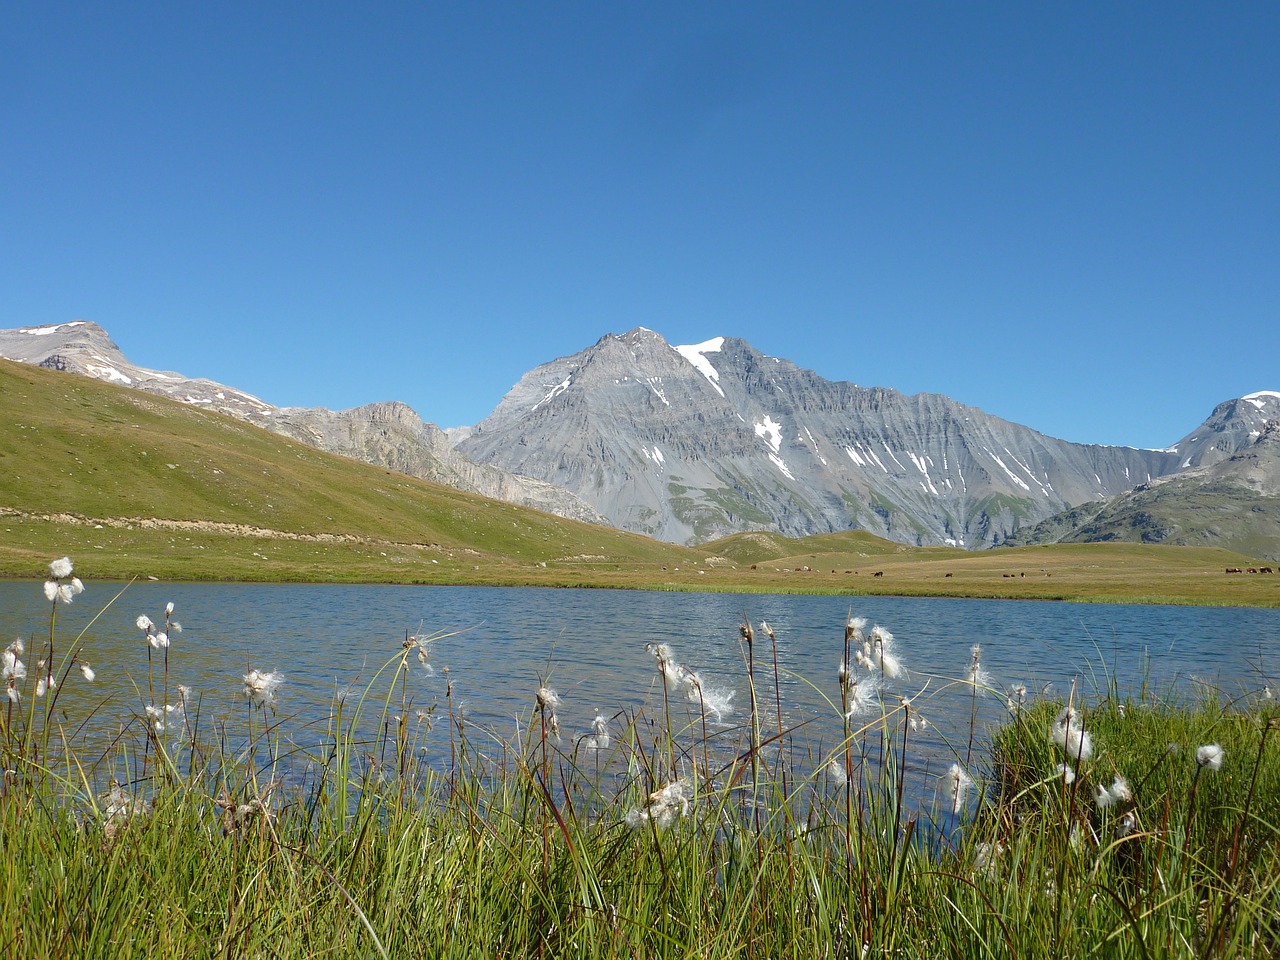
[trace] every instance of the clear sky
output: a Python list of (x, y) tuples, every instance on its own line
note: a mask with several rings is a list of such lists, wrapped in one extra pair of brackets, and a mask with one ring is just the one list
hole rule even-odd
[(1253, 3), (270, 3), (17, 3), (0, 6), (0, 327), (93, 319), (139, 364), (217, 379), (282, 405), (346, 406), (397, 398), (444, 427), (478, 422), (528, 368), (642, 324), (677, 344), (733, 335), (835, 380), (939, 393), (1067, 440), (1164, 447), (1196, 427), (1218, 402), (1280, 383), (1280, 3)]

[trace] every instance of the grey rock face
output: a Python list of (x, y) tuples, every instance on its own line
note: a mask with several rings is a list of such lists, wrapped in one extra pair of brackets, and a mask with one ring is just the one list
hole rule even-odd
[(1212, 464), (1229, 458), (1250, 447), (1262, 433), (1270, 421), (1280, 419), (1280, 392), (1262, 391), (1245, 397), (1226, 401), (1218, 405), (1202, 425), (1171, 448), (1179, 457), (1179, 470)]
[(398, 402), (378, 403), (339, 412), (320, 408), (278, 408), (247, 393), (207, 380), (142, 368), (130, 362), (100, 326), (84, 321), (0, 331), (0, 356), (121, 384), (243, 419), (321, 449), (383, 466), (447, 486), (589, 522), (603, 522), (603, 518), (575, 495), (534, 478), (511, 475), (494, 466), (474, 464), (454, 449), (436, 425), (424, 422), (406, 405)]
[(639, 327), (625, 334), (606, 336), (585, 351), (538, 366), (519, 381), (491, 414), (458, 443), (468, 458), (541, 479), (574, 491), (617, 526), (665, 539), (692, 543), (743, 530), (776, 530), (790, 536), (859, 528), (902, 542), (980, 547), (1000, 542), (1019, 525), (1035, 522), (1071, 505), (1107, 497), (1177, 469), (1178, 453), (1076, 444), (1058, 440), (935, 394), (904, 395), (890, 389), (829, 381), (786, 360), (764, 356), (742, 340), (719, 338), (700, 345), (675, 347), (653, 332)]

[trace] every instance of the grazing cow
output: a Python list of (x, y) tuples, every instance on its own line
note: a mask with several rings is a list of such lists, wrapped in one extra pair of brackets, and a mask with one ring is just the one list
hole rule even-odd
[(1255, 568), (1250, 567), (1252, 568), (1247, 568), (1247, 573), (1252, 574), (1257, 574), (1258, 570)]
[(883, 575), (883, 571), (877, 571), (873, 573), (873, 577), (882, 577)]
[(1259, 569), (1259, 573), (1268, 574), (1273, 573), (1273, 568), (1269, 567), (1263, 567)]
[(1225, 568), (1225, 574), (1237, 574), (1243, 572), (1241, 568), (1233, 567), (1229, 567)]
[(947, 578), (949, 578), (953, 577), (953, 573), (949, 572), (948, 572), (943, 575)]

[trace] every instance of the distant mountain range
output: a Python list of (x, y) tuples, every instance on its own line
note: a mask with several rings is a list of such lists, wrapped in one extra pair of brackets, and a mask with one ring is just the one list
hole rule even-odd
[[(401, 403), (379, 403), (344, 411), (274, 407), (241, 390), (131, 365), (100, 326), (78, 322), (0, 332), (0, 356), (67, 370), (162, 394), (246, 419), (316, 446), (467, 490), (678, 542), (698, 542), (743, 530), (770, 530), (793, 536), (860, 528), (903, 543), (982, 546), (1056, 539), (1140, 539), (1232, 545), (1263, 558), (1280, 551), (1280, 527), (1270, 534), (1262, 520), (1276, 494), (1270, 472), (1280, 459), (1270, 421), (1280, 421), (1280, 393), (1263, 392), (1220, 404), (1204, 423), (1166, 451), (1060, 441), (944, 397), (826, 380), (783, 359), (765, 356), (740, 339), (721, 338), (690, 346), (674, 346), (644, 327), (604, 338), (577, 354), (540, 365), (524, 376), (480, 425), (444, 433)], [(1166, 519), (1151, 504), (1202, 503), (1216, 497), (1215, 524), (1182, 505)], [(1157, 519), (1134, 522), (1134, 512)]]

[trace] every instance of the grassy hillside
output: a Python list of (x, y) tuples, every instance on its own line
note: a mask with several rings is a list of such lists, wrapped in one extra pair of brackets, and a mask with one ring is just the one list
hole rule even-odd
[(770, 533), (744, 533), (691, 549), (494, 501), (325, 453), (233, 419), (98, 381), (0, 360), (0, 575), (38, 577), (51, 558), (69, 553), (83, 578), (217, 579), (643, 587), (651, 589), (1034, 598), (1280, 606), (1280, 575), (1224, 575), (1225, 567), (1261, 567), (1257, 559), (1220, 549), (1112, 543), (1018, 548), (970, 553), (956, 548), (910, 548), (858, 530), (793, 539)]
[(76, 553), (78, 570), (87, 576), (148, 575), (195, 578), (426, 580), (450, 579), (463, 570), (587, 564), (670, 565), (693, 559), (692, 551), (605, 527), (579, 523), (420, 481), (397, 473), (319, 451), (233, 419), (124, 388), (0, 360), (0, 531), (0, 570), (37, 574), (50, 554)]

